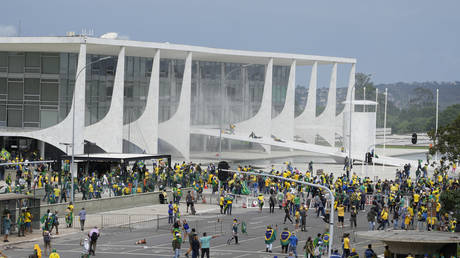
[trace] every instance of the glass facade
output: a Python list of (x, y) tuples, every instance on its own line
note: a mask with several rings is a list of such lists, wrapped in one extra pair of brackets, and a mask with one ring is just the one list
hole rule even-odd
[(160, 59), (160, 78), (159, 101), (159, 122), (165, 121), (171, 118), (176, 111), (180, 100), (180, 96), (182, 84), (183, 75), (185, 66), (185, 60), (171, 59)]
[[(0, 126), (27, 128), (44, 128), (57, 124), (67, 116), (71, 108), (78, 58), (78, 54), (70, 53), (15, 52), (0, 52)], [(192, 102), (191, 117), (192, 125), (220, 125), (221, 117), (224, 124), (240, 122), (254, 116), (260, 107), (262, 99), (266, 65), (252, 65), (233, 63), (198, 61), (192, 61)], [(86, 62), (86, 92), (85, 125), (91, 125), (101, 120), (107, 113), (110, 107), (117, 64), (117, 56), (91, 64), (93, 62), (105, 56), (88, 54)], [(145, 108), (153, 62), (152, 58), (126, 56), (125, 58), (124, 124), (137, 120), (143, 112)], [(176, 111), (179, 103), (185, 64), (185, 60), (162, 58), (160, 62), (159, 121), (163, 122), (171, 118)], [(272, 116), (276, 116), (283, 109), (289, 73), (289, 66), (273, 66), (273, 105)]]
[(85, 126), (93, 124), (101, 120), (107, 113), (110, 107), (111, 100), (113, 89), (114, 79), (116, 71), (117, 60), (117, 56), (112, 56), (112, 58), (97, 62), (97, 60), (107, 56), (97, 55), (87, 55), (86, 80), (86, 96), (85, 103), (86, 101), (85, 116)]
[(64, 119), (67, 115), (70, 109), (71, 105), (75, 80), (77, 61), (77, 54), (71, 53), (27, 52), (0, 52), (0, 126), (5, 127), (32, 128), (45, 128), (56, 124)]
[(146, 105), (148, 90), (152, 68), (153, 58), (133, 57), (126, 57), (125, 62), (124, 99), (124, 124), (134, 121), (140, 117), (144, 110)]
[(276, 117), (279, 113), (283, 110), (285, 102), (288, 83), (289, 80), (290, 68), (289, 66), (281, 66), (273, 65), (272, 92), (272, 118)]

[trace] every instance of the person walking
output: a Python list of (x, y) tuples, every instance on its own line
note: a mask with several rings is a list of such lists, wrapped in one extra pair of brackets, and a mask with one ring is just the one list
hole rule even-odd
[(59, 231), (58, 229), (59, 223), (58, 216), (58, 212), (56, 209), (55, 212), (52, 216), (51, 221), (52, 219), (52, 225), (50, 231), (51, 233), (53, 229), (56, 228), (56, 235), (59, 235)]
[(206, 232), (203, 232), (203, 236), (200, 238), (201, 250), (201, 258), (204, 258), (205, 254), (207, 258), (211, 257), (210, 256), (210, 240), (218, 237), (220, 235), (209, 236), (208, 237)]
[(350, 243), (349, 234), (347, 233), (346, 232), (343, 236), (343, 247), (344, 251), (343, 253), (343, 257), (345, 257), (345, 258), (349, 256), (351, 252), (350, 249)]
[(274, 213), (275, 208), (276, 198), (274, 194), (271, 194), (269, 200), (269, 211), (270, 213)]
[(182, 240), (182, 236), (181, 235), (179, 226), (177, 222), (176, 222), (172, 231), (173, 235), (172, 246), (174, 253), (174, 258), (179, 258), (180, 256), (180, 252)]
[(281, 231), (280, 237), (281, 251), (281, 253), (287, 253), (289, 244), (289, 239), (291, 235), (291, 234), (286, 226), (282, 232)]
[(96, 247), (98, 238), (100, 237), (100, 232), (97, 227), (96, 225), (88, 234), (88, 236), (90, 240), (90, 254), (93, 253), (91, 254), (95, 255)]
[(276, 239), (276, 230), (274, 230), (271, 226), (267, 226), (266, 233), (265, 231), (265, 236), (266, 252), (268, 252), (272, 253), (272, 249), (273, 243)]
[(184, 235), (184, 238), (183, 243), (185, 243), (187, 235), (188, 235), (189, 239), (189, 246), (190, 244), (189, 248), (185, 254), (185, 255), (187, 258), (192, 251), (192, 242), (195, 237), (196, 235), (197, 237), (197, 234), (195, 228), (192, 228), (189, 232)]
[(8, 237), (10, 233), (11, 227), (11, 221), (10, 214), (8, 210), (7, 209), (4, 213), (3, 223), (4, 233), (4, 242), (9, 242)]
[(284, 223), (285, 225), (287, 219), (288, 220), (291, 222), (292, 225), (293, 222), (290, 216), (290, 212), (287, 204), (284, 208), (285, 214), (283, 225)]
[(227, 242), (227, 244), (230, 244), (232, 240), (235, 240), (235, 244), (238, 245), (238, 227), (240, 223), (238, 222), (236, 218), (233, 220), (232, 229), (232, 238), (230, 238)]
[(186, 212), (189, 213), (189, 206), (191, 209), (191, 211), (193, 211), (194, 201), (193, 197), (190, 190), (189, 192), (188, 190), (186, 197), (186, 202), (187, 208)]
[(44, 255), (47, 256), (47, 248), (51, 254), (51, 235), (49, 231), (48, 230), (44, 230), (42, 236), (43, 234), (44, 248)]
[(354, 226), (355, 230), (357, 227), (357, 216), (358, 212), (356, 208), (356, 206), (352, 206), (350, 213), (350, 226), (352, 230)]
[(259, 193), (258, 200), (259, 212), (262, 213), (262, 209), (264, 205), (264, 197), (262, 193)]
[(193, 237), (192, 241), (191, 241), (190, 245), (192, 252), (192, 258), (197, 258), (199, 257), (199, 253), (201, 246), (200, 242), (196, 234)]
[(83, 206), (79, 213), (80, 225), (81, 231), (84, 231), (84, 226), (86, 218), (86, 211), (84, 207)]
[(305, 257), (308, 258), (314, 258), (314, 245), (313, 241), (311, 237), (308, 237), (307, 241), (306, 242), (304, 247), (303, 248), (305, 251)]
[(365, 252), (365, 258), (376, 258), (377, 256), (373, 249), (372, 250), (372, 245), (370, 244), (368, 244), (368, 247)]
[(297, 252), (296, 250), (298, 242), (298, 238), (296, 237), (296, 233), (294, 232), (293, 231), (289, 239), (289, 251), (294, 253), (295, 257), (298, 258)]
[(301, 225), (301, 231), (305, 232), (307, 231), (306, 227), (306, 223), (307, 211), (305, 207), (301, 207), (300, 209)]
[(368, 212), (367, 217), (367, 218), (369, 225), (369, 231), (370, 231), (374, 230), (375, 226), (375, 221), (376, 213), (374, 208), (370, 208), (372, 209)]
[(341, 225), (338, 227), (344, 227), (344, 219), (345, 211), (345, 207), (341, 202), (337, 208), (338, 219), (338, 223)]

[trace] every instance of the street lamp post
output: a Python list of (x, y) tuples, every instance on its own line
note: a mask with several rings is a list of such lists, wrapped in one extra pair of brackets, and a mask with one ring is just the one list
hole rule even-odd
[(293, 182), (300, 184), (308, 185), (309, 186), (319, 188), (324, 190), (329, 193), (330, 199), (330, 214), (329, 225), (330, 241), (328, 251), (328, 256), (326, 257), (330, 257), (332, 252), (334, 237), (334, 207), (335, 199), (334, 194), (328, 187), (321, 185), (317, 184), (313, 184), (308, 182), (301, 181), (289, 178), (285, 178), (283, 177), (270, 174), (262, 173), (247, 172), (243, 171), (225, 170), (225, 171), (229, 172), (247, 174), (249, 175), (264, 176), (275, 178), (282, 180)]
[[(385, 100), (384, 109), (385, 107), (384, 116), (384, 133), (383, 138), (384, 136), (383, 151), (383, 155), (386, 155), (386, 132), (387, 114), (387, 104), (388, 94), (388, 90), (389, 89), (385, 88)], [(383, 161), (382, 167), (382, 171), (383, 173), (385, 168), (385, 164)]]
[(72, 108), (73, 106), (72, 115), (72, 140), (71, 147), (72, 145), (71, 164), (71, 201), (73, 204), (74, 200), (74, 175), (76, 174), (75, 167), (75, 114), (75, 108), (76, 110), (75, 101), (76, 97), (75, 94), (77, 85), (77, 81), (82, 71), (83, 72), (86, 68), (86, 67), (92, 64), (100, 62), (112, 58), (111, 56), (107, 56), (98, 59), (92, 62), (88, 63), (82, 68), (79, 70), (77, 74), (75, 79), (74, 94), (72, 102)]
[(348, 165), (351, 172), (352, 165), (353, 163), (352, 154), (351, 149), (352, 151), (352, 145), (351, 147), (352, 142), (351, 137), (352, 139), (352, 115), (354, 107), (353, 101), (354, 97), (354, 92), (356, 84), (354, 84), (351, 89), (350, 93), (349, 106), (349, 143), (348, 150), (349, 154), (348, 156), (349, 158)]

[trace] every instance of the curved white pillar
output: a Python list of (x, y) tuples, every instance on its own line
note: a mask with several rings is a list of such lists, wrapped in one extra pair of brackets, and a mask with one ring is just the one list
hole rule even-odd
[(294, 117), (295, 95), (295, 80), (296, 64), (296, 60), (293, 60), (291, 64), (286, 94), (286, 97), (283, 109), (278, 116), (273, 119), (271, 124), (272, 134), (279, 138), (289, 140), (294, 140)]
[[(266, 67), (264, 87), (261, 105), (258, 111), (255, 116), (249, 119), (236, 124), (235, 130), (237, 134), (249, 134), (253, 131), (257, 136), (269, 139), (271, 138), (271, 121), (272, 99), (272, 84), (273, 58), (270, 58)], [(271, 151), (271, 147), (267, 145), (262, 145), (266, 152), (268, 153)]]
[(95, 124), (86, 127), (85, 132), (85, 138), (91, 142), (93, 142), (107, 152), (116, 153), (123, 153), (123, 118), (124, 96), (125, 49), (125, 47), (121, 47), (118, 56), (116, 72), (115, 76), (112, 96), (109, 110), (105, 117)]
[(316, 123), (319, 127), (318, 134), (326, 140), (331, 146), (335, 146), (335, 136), (336, 126), (335, 128), (336, 120), (336, 93), (337, 71), (337, 63), (334, 63), (332, 69), (331, 73), (327, 104), (325, 110), (316, 118)]
[(149, 154), (158, 154), (158, 136), (159, 102), (159, 97), (160, 59), (160, 49), (157, 49), (153, 58), (152, 69), (145, 108), (141, 116), (136, 120), (124, 126), (124, 131), (127, 132), (130, 126), (135, 126), (139, 128), (138, 131), (131, 134), (129, 141), (142, 148)]
[(177, 110), (169, 120), (159, 124), (159, 137), (167, 142), (179, 151), (185, 160), (190, 160), (190, 126), (191, 104), (191, 90), (192, 56), (192, 52), (188, 52), (185, 62), (182, 84), (180, 100)]
[[(26, 137), (36, 139), (50, 144), (64, 152), (66, 151), (66, 147), (62, 143), (66, 143), (70, 144), (72, 141), (72, 127), (75, 126), (75, 154), (83, 154), (84, 148), (84, 136), (83, 138), (85, 115), (85, 89), (86, 73), (85, 69), (86, 63), (86, 44), (80, 44), (77, 67), (77, 75), (79, 70), (81, 72), (75, 82), (72, 105), (68, 114), (64, 120), (57, 124), (48, 128), (37, 130), (28, 131), (8, 130), (8, 129), (0, 131), (0, 136), (7, 136)], [(73, 118), (74, 110), (75, 108), (75, 123), (73, 123)]]
[[(345, 104), (344, 108), (336, 117), (336, 126), (335, 124), (336, 129), (336, 133), (344, 137), (345, 136), (345, 132), (344, 130), (343, 132), (344, 120), (344, 114), (345, 112), (349, 112), (349, 108), (350, 108), (349, 104)], [(350, 103), (349, 99), (352, 95), (351, 91), (353, 90), (353, 86), (355, 83), (355, 64), (353, 63), (350, 68), (348, 84), (347, 89), (346, 102)]]
[(316, 121), (316, 114), (317, 76), (317, 71), (318, 63), (316, 60), (313, 64), (309, 83), (309, 87), (306, 106), (302, 113), (297, 117), (295, 119), (295, 131), (296, 135), (300, 136), (308, 143), (315, 143), (316, 134), (316, 130), (312, 129)]

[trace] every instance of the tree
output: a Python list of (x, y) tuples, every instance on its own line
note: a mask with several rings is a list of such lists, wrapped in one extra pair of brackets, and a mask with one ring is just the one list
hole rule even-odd
[(429, 131), (428, 134), (430, 138), (433, 142), (433, 146), (430, 150), (431, 155), (438, 152), (446, 156), (449, 161), (456, 162), (460, 157), (460, 114), (454, 121), (446, 125), (439, 128), (437, 133), (433, 130)]
[(458, 188), (452, 191), (443, 191), (440, 197), (441, 207), (441, 211), (443, 214), (452, 212), (456, 218), (458, 222), (459, 219), (460, 221), (460, 188)]

